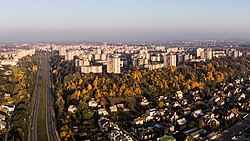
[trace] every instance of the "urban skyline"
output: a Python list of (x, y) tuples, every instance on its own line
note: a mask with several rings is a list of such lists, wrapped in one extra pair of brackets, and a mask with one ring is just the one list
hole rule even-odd
[(16, 0), (12, 1), (3, 1), (0, 6), (1, 29), (0, 38), (0, 42), (24, 42), (57, 41), (117, 41), (144, 40), (148, 41), (159, 40), (166, 41), (166, 40), (221, 39), (250, 39), (250, 20), (248, 19), (250, 11), (248, 7), (250, 2), (246, 0), (235, 1), (231, 0), (211, 1), (205, 1), (191, 0), (187, 2), (183, 0), (175, 1), (166, 1), (160, 0), (158, 1), (144, 0), (131, 1), (133, 0), (121, 1), (110, 0), (102, 1), (95, 0), (89, 1), (74, 1), (74, 2), (63, 0), (47, 1), (49, 0), (39, 1), (33, 1), (29, 0), (19, 1)]
[(249, 0), (125, 0), (77, 0), (73, 1), (65, 0), (42, 1), (26, 0), (1, 1), (0, 11), (0, 141), (125, 141), (191, 141), (210, 140), (214, 141), (237, 140), (250, 140), (250, 64), (250, 18)]

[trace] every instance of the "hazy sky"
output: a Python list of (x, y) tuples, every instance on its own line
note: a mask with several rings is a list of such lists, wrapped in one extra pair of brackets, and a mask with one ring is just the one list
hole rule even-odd
[(218, 39), (237, 38), (250, 39), (250, 0), (2, 0), (0, 3), (0, 42), (33, 41), (76, 41), (80, 40), (97, 41), (132, 40), (171, 40), (194, 39)]

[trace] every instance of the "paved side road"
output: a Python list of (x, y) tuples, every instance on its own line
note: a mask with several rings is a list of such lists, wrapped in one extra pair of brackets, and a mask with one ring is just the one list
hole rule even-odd
[(226, 131), (223, 132), (220, 136), (215, 139), (216, 140), (220, 141), (224, 141), (231, 140), (232, 137), (242, 131), (247, 130), (245, 129), (250, 128), (250, 116), (247, 117), (241, 122), (233, 126)]

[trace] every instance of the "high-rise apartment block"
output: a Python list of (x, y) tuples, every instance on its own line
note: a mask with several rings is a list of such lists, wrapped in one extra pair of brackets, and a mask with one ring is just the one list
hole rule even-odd
[(198, 48), (196, 49), (195, 50), (195, 56), (198, 58), (204, 58), (204, 49), (202, 48)]
[(59, 50), (59, 55), (61, 56), (65, 56), (66, 54), (66, 49), (67, 51), (66, 47), (60, 47)]
[(208, 48), (204, 50), (204, 56), (206, 60), (211, 60), (213, 56), (213, 53), (211, 48)]
[(164, 66), (167, 67), (172, 66), (176, 66), (176, 55), (171, 53), (169, 54), (164, 55)]
[(107, 61), (107, 73), (120, 73), (121, 72), (120, 65), (120, 58), (116, 55), (110, 55), (112, 56), (108, 56)]

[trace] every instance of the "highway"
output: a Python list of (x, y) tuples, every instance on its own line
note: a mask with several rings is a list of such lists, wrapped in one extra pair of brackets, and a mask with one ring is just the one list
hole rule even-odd
[(240, 132), (246, 130), (248, 128), (250, 128), (250, 116), (249, 116), (244, 119), (244, 120), (228, 129), (228, 130), (223, 132), (220, 136), (219, 136), (214, 140), (223, 141), (231, 140), (232, 137), (236, 135)]
[(50, 70), (49, 61), (49, 57), (47, 54), (46, 57), (45, 62), (46, 66), (45, 68), (46, 72), (46, 129), (47, 133), (48, 141), (58, 141), (60, 140), (59, 136), (57, 132), (55, 122), (56, 124), (55, 118), (54, 107), (53, 109), (54, 101), (53, 96), (51, 94), (51, 86)]
[[(42, 89), (42, 78), (43, 70), (41, 69), (45, 69), (46, 77), (45, 83), (46, 99), (46, 126), (47, 140), (50, 141), (60, 141), (59, 135), (58, 134), (56, 130), (55, 120), (55, 116), (53, 108), (53, 104), (54, 102), (53, 97), (50, 92), (51, 92), (51, 85), (50, 74), (49, 67), (50, 69), (49, 62), (49, 56), (45, 54), (45, 55), (42, 56), (42, 60), (40, 62), (40, 67), (38, 73), (36, 82), (34, 90), (34, 102), (32, 105), (32, 112), (30, 116), (30, 121), (29, 130), (28, 141), (37, 141), (37, 127), (38, 113), (40, 97)], [(41, 62), (45, 62), (45, 65), (43, 67), (44, 63)]]
[[(28, 141), (37, 141), (37, 121), (39, 105), (41, 91), (42, 79), (39, 78), (42, 78), (42, 71), (40, 67), (39, 68), (39, 69), (35, 84), (34, 92), (35, 96), (34, 94), (34, 100), (32, 106), (31, 112), (32, 110), (32, 112), (30, 116), (29, 133), (28, 137)], [(40, 65), (38, 66), (41, 66), (41, 62), (40, 60)]]

